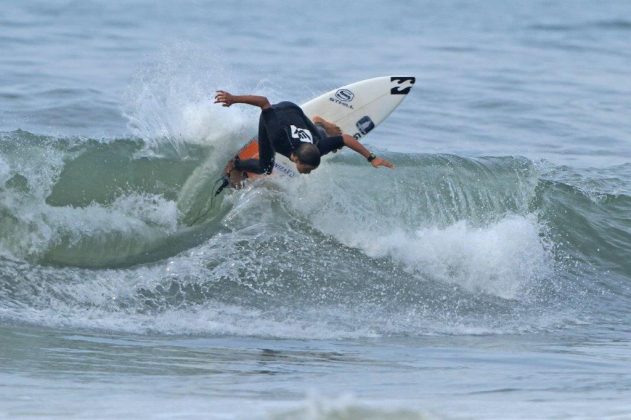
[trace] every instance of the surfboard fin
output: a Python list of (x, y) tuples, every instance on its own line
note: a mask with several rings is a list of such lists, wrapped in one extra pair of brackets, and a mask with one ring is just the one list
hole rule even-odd
[(217, 189), (215, 192), (214, 196), (216, 196), (220, 194), (230, 183), (229, 178), (228, 176), (224, 176), (223, 178), (222, 176), (222, 183)]

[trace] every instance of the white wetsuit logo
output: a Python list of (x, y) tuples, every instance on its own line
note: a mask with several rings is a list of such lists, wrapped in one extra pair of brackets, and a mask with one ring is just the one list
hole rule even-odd
[(311, 143), (313, 144), (313, 138), (312, 134), (309, 130), (305, 129), (299, 128), (293, 125), (290, 126), (292, 138), (294, 138), (302, 142)]

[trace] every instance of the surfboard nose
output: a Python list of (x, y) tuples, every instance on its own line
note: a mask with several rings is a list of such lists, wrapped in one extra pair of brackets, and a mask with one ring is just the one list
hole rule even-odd
[(394, 95), (407, 95), (410, 91), (415, 82), (416, 78), (413, 76), (391, 76), (390, 80), (393, 84), (390, 94)]

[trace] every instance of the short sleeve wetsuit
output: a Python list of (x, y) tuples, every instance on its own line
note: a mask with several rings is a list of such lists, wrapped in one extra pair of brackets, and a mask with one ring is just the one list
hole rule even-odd
[(271, 174), (274, 166), (274, 156), (277, 152), (289, 158), (293, 151), (303, 143), (311, 143), (317, 146), (322, 156), (344, 146), (343, 137), (339, 136), (328, 137), (322, 128), (313, 124), (298, 105), (290, 102), (280, 102), (262, 111), (259, 120), (258, 140), (259, 146), (259, 159), (237, 160), (235, 164), (235, 169), (261, 174)]

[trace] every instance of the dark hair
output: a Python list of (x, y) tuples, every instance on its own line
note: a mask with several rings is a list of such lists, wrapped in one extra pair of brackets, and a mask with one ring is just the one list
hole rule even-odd
[(318, 148), (314, 145), (310, 143), (303, 143), (295, 149), (294, 153), (301, 163), (309, 165), (315, 168), (319, 166), (321, 158), (321, 154)]

